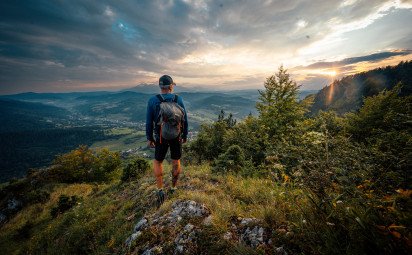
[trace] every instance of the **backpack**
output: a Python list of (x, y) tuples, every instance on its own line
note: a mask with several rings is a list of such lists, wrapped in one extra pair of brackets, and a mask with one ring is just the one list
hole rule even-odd
[(178, 98), (176, 94), (173, 99), (173, 100), (169, 102), (164, 99), (159, 93), (156, 97), (160, 100), (158, 120), (157, 124), (160, 126), (160, 143), (162, 143), (162, 138), (169, 140), (175, 139), (179, 136), (182, 131), (184, 118), (184, 111), (182, 107), (177, 104)]

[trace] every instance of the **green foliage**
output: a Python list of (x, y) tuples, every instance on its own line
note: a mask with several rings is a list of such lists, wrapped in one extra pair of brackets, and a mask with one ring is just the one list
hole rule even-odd
[(358, 141), (365, 143), (370, 149), (374, 161), (377, 166), (373, 178), (377, 187), (384, 192), (392, 192), (398, 188), (411, 188), (411, 183), (412, 179), (408, 173), (410, 169), (410, 159), (412, 156), (411, 150), (407, 150), (412, 147), (412, 130), (411, 126), (412, 116), (412, 96), (399, 96), (403, 85), (399, 84), (391, 90), (382, 92), (375, 96), (364, 99), (364, 105), (359, 112), (348, 116), (349, 123), (348, 128), (349, 133)]
[(52, 217), (57, 217), (58, 215), (63, 213), (70, 209), (77, 204), (78, 198), (75, 196), (71, 196), (61, 195), (59, 198), (58, 203), (55, 207), (51, 208), (51, 209), (50, 213)]
[(403, 85), (399, 84), (389, 91), (384, 90), (376, 96), (365, 98), (364, 104), (357, 114), (350, 115), (349, 120), (350, 133), (353, 134), (356, 139), (363, 141), (369, 138), (373, 138), (387, 132), (395, 132), (403, 130), (411, 130), (410, 124), (412, 111), (412, 96), (399, 96), (402, 86)]
[[(114, 136), (105, 135), (102, 129), (93, 127), (54, 128), (43, 129), (38, 127), (30, 130), (21, 130), (17, 128), (7, 132), (0, 133), (0, 171), (3, 173), (0, 176), (0, 182), (4, 182), (14, 176), (16, 176), (20, 178), (24, 176), (29, 168), (36, 168), (48, 166), (53, 160), (57, 154), (66, 153), (76, 148), (80, 144), (86, 144), (90, 145), (97, 141), (112, 138)], [(13, 119), (20, 118), (14, 115)], [(35, 115), (37, 120), (40, 116)]]
[(236, 145), (233, 145), (229, 147), (225, 153), (219, 155), (219, 156), (215, 161), (213, 165), (212, 172), (217, 173), (228, 173), (230, 172), (235, 173), (239, 173), (244, 165), (245, 163), (245, 159), (244, 154), (240, 146)]
[(117, 168), (120, 164), (120, 157), (118, 153), (113, 153), (106, 149), (104, 149), (95, 153), (86, 146), (82, 145), (69, 153), (58, 156), (54, 161), (54, 166), (49, 170), (52, 178), (62, 182), (72, 183), (77, 182), (90, 182), (94, 181), (99, 182), (107, 181), (111, 179), (111, 175)]
[[(345, 199), (337, 195), (331, 199), (327, 200), (319, 197), (307, 190), (302, 197), (307, 199), (307, 203), (303, 206), (297, 205), (301, 212), (301, 220), (297, 222), (294, 229), (300, 236), (300, 246), (305, 249), (303, 243), (309, 244), (306, 248), (310, 248), (310, 253), (331, 254), (408, 254), (408, 249), (406, 243), (401, 237), (401, 233), (403, 228), (392, 224), (396, 217), (393, 211), (399, 209), (389, 210), (381, 200), (366, 199), (359, 196), (349, 199)], [(396, 226), (391, 231), (387, 226)]]
[[(321, 112), (315, 117), (305, 117), (305, 110), (311, 103), (313, 97), (300, 102), (296, 101), (296, 86), (284, 69), (280, 68), (277, 74), (268, 78), (258, 106), (259, 117), (250, 116), (239, 122), (222, 111), (215, 122), (209, 125), (203, 125), (197, 138), (185, 147), (185, 154), (192, 158), (192, 162), (212, 161), (212, 165), (186, 166), (180, 185), (186, 192), (179, 192), (167, 202), (159, 213), (169, 209), (175, 199), (189, 199), (205, 203), (212, 213), (212, 222), (210, 226), (199, 225), (198, 240), (198, 254), (221, 252), (231, 254), (260, 253), (277, 254), (272, 248), (282, 246), (289, 254), (410, 254), (412, 205), (409, 174), (411, 135), (411, 97), (399, 95), (400, 87), (381, 93), (374, 97), (365, 99), (365, 105), (359, 112), (341, 116), (332, 111)], [(105, 253), (123, 253), (124, 242), (133, 227), (132, 218), (137, 219), (145, 212), (154, 213), (150, 207), (155, 184), (152, 176), (148, 174), (148, 163), (143, 159), (138, 158), (132, 160), (124, 167), (122, 181), (137, 180), (119, 185), (115, 183), (93, 184), (72, 184), (68, 186), (86, 186), (92, 194), (82, 200), (87, 202), (74, 207), (70, 198), (66, 197), (52, 209), (54, 215), (65, 212), (52, 220), (49, 215), (38, 220), (30, 215), (42, 212), (37, 208), (51, 203), (37, 204), (22, 209), (22, 216), (16, 217), (17, 224), (6, 228), (4, 233), (0, 233), (0, 248), (6, 247), (10, 254), (10, 243), (20, 242), (24, 244), (18, 253), (56, 253), (56, 248), (64, 254)], [(29, 191), (32, 184), (38, 190), (32, 194), (25, 192), (31, 200), (39, 202), (48, 200), (41, 194), (46, 187), (36, 186), (41, 176), (69, 178), (70, 182), (108, 179), (118, 165), (115, 154), (104, 152), (94, 153), (83, 146), (68, 154), (60, 156), (49, 172), (33, 172), (24, 180), (19, 180), (0, 191), (10, 197), (5, 191)], [(267, 250), (252, 249), (230, 240), (222, 239), (223, 234), (230, 230), (231, 220), (240, 216), (261, 218), (265, 233), (272, 243)], [(136, 240), (134, 253), (143, 251), (151, 244), (165, 239), (164, 252), (169, 253), (173, 251), (173, 240), (167, 241), (175, 228), (159, 232), (155, 229)], [(60, 191), (56, 194), (74, 194)], [(28, 218), (38, 222), (32, 224)]]
[(259, 166), (260, 164), (264, 163), (266, 155), (265, 154), (266, 149), (268, 146), (268, 137), (258, 119), (252, 116), (248, 116), (248, 117), (226, 132), (224, 139), (224, 147), (228, 148), (232, 145), (237, 145), (241, 147), (244, 153), (245, 158), (251, 160), (255, 166)]
[(122, 181), (129, 181), (137, 178), (145, 174), (150, 168), (148, 161), (146, 159), (139, 157), (132, 159), (123, 169), (123, 174), (121, 178)]
[(214, 160), (222, 153), (227, 149), (224, 146), (224, 141), (228, 131), (232, 129), (236, 125), (236, 121), (231, 113), (226, 118), (223, 109), (218, 117), (217, 121), (210, 125), (204, 124), (202, 125), (198, 135), (197, 139), (188, 146), (189, 152), (195, 158), (198, 163), (200, 163), (204, 160)]
[(241, 147), (237, 145), (231, 145), (226, 151), (225, 153), (219, 155), (217, 159), (212, 163), (212, 173), (221, 174), (229, 174), (227, 173), (235, 174), (239, 174), (243, 176), (255, 176), (259, 175), (258, 169), (253, 164), (251, 160), (246, 160), (244, 153)]
[(30, 203), (44, 203), (49, 200), (50, 196), (50, 193), (47, 191), (43, 189), (34, 189), (27, 193), (26, 197), (26, 201), (27, 201)]
[(120, 158), (120, 154), (111, 152), (107, 149), (102, 149), (95, 155), (95, 159), (93, 169), (91, 173), (91, 179), (95, 181), (106, 181), (110, 179), (111, 179), (111, 175), (117, 168), (121, 163)]
[(393, 88), (399, 83), (405, 84), (400, 94), (403, 96), (412, 94), (412, 61), (403, 61), (395, 66), (389, 66), (368, 71), (344, 77), (339, 80), (334, 81), (331, 85), (325, 87), (317, 93), (312, 107), (311, 108), (311, 114), (313, 115), (317, 114), (319, 110), (334, 110), (339, 114), (343, 114), (349, 112), (354, 112), (360, 109), (363, 103), (363, 98), (371, 97), (376, 95), (385, 89), (389, 90)]
[(18, 229), (17, 228), (17, 232), (15, 236), (16, 239), (28, 239), (30, 237), (32, 229), (34, 225), (32, 222), (28, 221), (23, 225), (23, 226)]
[[(260, 92), (261, 96), (257, 106), (259, 118), (249, 117), (233, 125), (222, 124), (224, 118), (219, 116), (218, 121), (201, 131), (198, 139), (192, 143), (206, 151), (211, 150), (215, 153), (208, 154), (208, 159), (214, 159), (212, 166), (212, 173), (232, 173), (245, 176), (266, 176), (279, 185), (296, 190), (302, 189), (304, 196), (300, 202), (306, 206), (294, 204), (291, 207), (298, 207), (294, 217), (300, 215), (298, 221), (292, 217), (288, 219), (294, 224), (301, 240), (295, 240), (291, 246), (298, 247), (294, 252), (331, 254), (348, 253), (352, 254), (373, 253), (407, 254), (404, 237), (410, 236), (410, 231), (403, 231), (406, 225), (410, 225), (411, 215), (404, 210), (411, 207), (410, 190), (412, 181), (409, 173), (412, 141), (411, 128), (411, 116), (412, 96), (401, 96), (401, 85), (396, 85), (393, 90), (385, 91), (364, 100), (364, 105), (358, 112), (340, 116), (332, 111), (322, 112), (311, 118), (304, 115), (315, 97), (309, 97), (301, 102), (297, 102), (297, 85), (281, 66), (278, 73), (268, 78), (265, 83), (265, 90)], [(216, 133), (222, 143), (217, 146), (211, 146)], [(294, 201), (297, 197), (287, 197)], [(389, 226), (400, 226), (394, 229)], [(306, 223), (302, 224), (302, 217)]]
[(293, 132), (299, 121), (303, 119), (306, 110), (303, 105), (298, 103), (298, 92), (299, 86), (290, 77), (286, 70), (282, 65), (279, 69), (278, 73), (267, 78), (264, 84), (265, 90), (259, 91), (260, 95), (259, 101), (256, 105), (256, 107), (259, 112), (259, 117), (270, 139), (279, 139)]

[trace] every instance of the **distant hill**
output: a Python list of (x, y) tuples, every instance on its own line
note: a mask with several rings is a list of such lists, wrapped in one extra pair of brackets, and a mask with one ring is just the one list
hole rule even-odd
[[(155, 84), (142, 83), (142, 84), (137, 85), (134, 87), (129, 88), (121, 90), (122, 91), (131, 91), (140, 93), (153, 94), (159, 93), (159, 86)], [(176, 93), (185, 92), (193, 92), (202, 91), (206, 91), (209, 89), (195, 88), (191, 88), (179, 85), (175, 86), (175, 91)]]
[[(0, 182), (7, 180), (12, 177), (21, 177), (30, 167), (40, 167), (48, 164), (56, 154), (66, 152), (81, 144), (91, 145), (98, 141), (115, 140), (119, 138), (108, 134), (110, 129), (126, 127), (143, 131), (146, 114), (147, 101), (152, 96), (159, 93), (158, 86), (145, 84), (134, 91), (124, 91), (110, 92), (106, 91), (61, 93), (36, 93), (32, 92), (0, 96), (0, 148)], [(258, 89), (230, 91), (181, 91), (175, 90), (184, 100), (188, 112), (190, 131), (197, 131), (202, 123), (216, 120), (221, 110), (232, 114), (237, 119), (243, 118), (249, 114), (257, 114), (255, 104), (259, 97)], [(301, 90), (300, 98), (310, 92)]]
[(343, 77), (342, 79), (334, 81), (333, 83), (319, 91), (315, 96), (314, 103), (311, 108), (311, 114), (313, 115), (322, 110), (334, 110), (341, 114), (348, 112), (355, 111), (359, 109), (363, 102), (363, 98), (375, 95), (385, 89), (392, 89), (397, 83), (402, 82), (403, 86), (401, 93), (403, 95), (408, 95), (412, 93), (412, 61), (407, 61), (405, 62), (401, 62), (395, 66), (389, 66), (368, 71), (349, 76)]
[(28, 102), (21, 101), (9, 99), (4, 99), (0, 98), (0, 121), (3, 125), (0, 125), (0, 132), (16, 131), (31, 130), (31, 131), (46, 128), (50, 128), (54, 126), (54, 121), (57, 119), (66, 119), (70, 113), (65, 109), (40, 103)]

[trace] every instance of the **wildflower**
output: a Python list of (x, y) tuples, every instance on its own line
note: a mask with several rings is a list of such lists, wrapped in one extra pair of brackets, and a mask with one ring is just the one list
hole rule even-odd
[(306, 224), (307, 222), (305, 219), (301, 221), (303, 222), (302, 223)]
[(339, 200), (335, 202), (337, 203), (335, 204), (340, 204), (344, 202), (340, 200)]
[(335, 224), (330, 222), (326, 222), (327, 225), (330, 226), (334, 226)]

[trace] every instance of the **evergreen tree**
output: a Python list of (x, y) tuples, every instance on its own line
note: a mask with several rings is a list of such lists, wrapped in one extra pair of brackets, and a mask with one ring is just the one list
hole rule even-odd
[(281, 66), (276, 74), (267, 78), (264, 84), (265, 90), (259, 91), (260, 97), (256, 107), (259, 113), (259, 117), (267, 131), (269, 138), (281, 138), (285, 135), (291, 133), (297, 125), (298, 122), (304, 118), (305, 109), (303, 105), (299, 104), (298, 99), (298, 91), (299, 87), (296, 82), (292, 80), (286, 70)]

